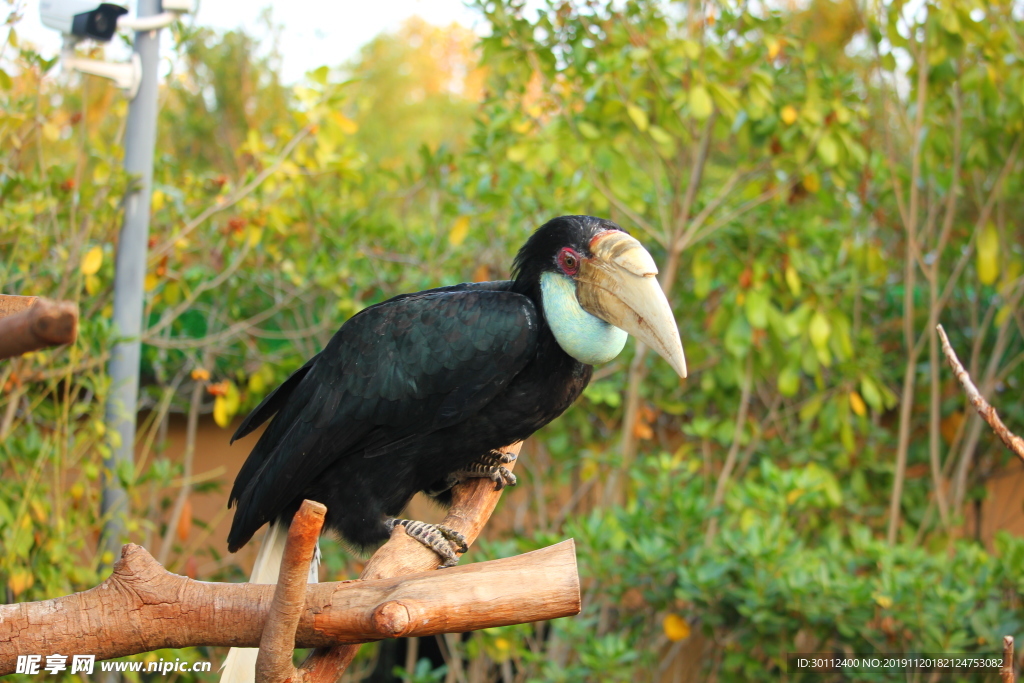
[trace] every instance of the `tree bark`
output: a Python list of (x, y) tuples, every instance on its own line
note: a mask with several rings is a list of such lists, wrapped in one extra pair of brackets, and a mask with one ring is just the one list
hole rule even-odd
[(78, 306), (72, 302), (57, 302), (42, 298), (7, 295), (0, 295), (0, 359), (6, 359), (46, 347), (72, 343), (77, 336), (78, 316)]
[[(40, 602), (0, 605), (0, 675), (14, 673), (18, 654), (93, 654), (101, 660), (159, 649), (199, 646), (258, 647), (276, 586), (200, 582), (166, 572), (141, 545), (126, 544), (111, 576), (99, 586), (81, 593)], [(310, 585), (295, 636), (296, 648), (327, 647), (343, 643), (358, 643), (392, 637), (424, 636), (551, 619), (579, 613), (580, 592), (572, 539), (520, 556), (391, 579), (348, 581)]]
[(284, 554), (269, 616), (262, 633), (256, 661), (256, 683), (283, 683), (296, 677), (297, 671), (293, 664), (296, 632), (303, 610), (311, 565), (327, 510), (326, 505), (305, 499), (289, 525)]

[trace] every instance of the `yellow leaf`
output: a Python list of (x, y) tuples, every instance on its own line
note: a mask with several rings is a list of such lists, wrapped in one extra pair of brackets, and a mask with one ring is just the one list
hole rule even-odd
[(805, 492), (801, 489), (794, 489), (789, 492), (786, 497), (787, 504), (791, 505), (795, 503)]
[(580, 477), (583, 482), (586, 482), (591, 480), (598, 476), (599, 472), (599, 467), (596, 461), (589, 458), (583, 465), (580, 470)]
[(893, 604), (893, 600), (890, 596), (878, 593), (875, 593), (874, 597), (877, 604), (884, 609), (890, 608)]
[(854, 390), (849, 393), (849, 400), (851, 408), (855, 414), (862, 417), (867, 414), (867, 408), (865, 402), (858, 392)]
[(639, 107), (632, 104), (627, 104), (627, 113), (637, 127), (641, 132), (645, 132), (649, 126), (649, 120), (645, 111)]
[(80, 267), (82, 274), (87, 276), (96, 274), (102, 265), (103, 259), (103, 252), (101, 246), (94, 246), (83, 256)]
[(795, 268), (791, 265), (787, 265), (784, 275), (786, 283), (793, 295), (799, 297), (802, 289), (800, 277)]
[(691, 112), (696, 119), (701, 120), (707, 119), (713, 113), (713, 103), (710, 95), (707, 89), (702, 85), (697, 85), (691, 91), (689, 95)]
[(230, 420), (237, 413), (240, 406), (240, 393), (234, 382), (226, 381), (227, 390), (224, 395), (225, 403), (225, 408), (228, 414), (228, 419)]
[(811, 172), (804, 176), (802, 183), (806, 190), (811, 193), (817, 193), (820, 188), (820, 178), (817, 173)]
[(263, 228), (258, 226), (253, 225), (248, 228), (247, 235), (247, 240), (250, 247), (254, 247), (261, 241), (263, 233)]
[(778, 56), (781, 51), (781, 42), (777, 39), (773, 38), (768, 40), (767, 44), (768, 48), (768, 54), (769, 60), (775, 60)]
[(516, 145), (508, 148), (506, 155), (508, 160), (514, 163), (519, 163), (526, 159), (528, 152), (527, 148), (523, 145)]
[(195, 381), (205, 381), (209, 380), (210, 376), (210, 372), (208, 370), (201, 368), (194, 368), (191, 373), (191, 378)]
[(977, 240), (977, 269), (980, 282), (984, 285), (989, 285), (995, 282), (999, 274), (999, 243), (998, 232), (993, 224), (989, 223), (982, 231)]
[(61, 131), (58, 126), (51, 122), (43, 123), (42, 129), (43, 135), (48, 141), (54, 142), (59, 140)]
[(14, 596), (16, 597), (21, 593), (30, 588), (34, 585), (34, 578), (31, 572), (23, 569), (19, 569), (11, 572), (8, 585)]
[(780, 117), (786, 125), (791, 125), (798, 119), (798, 111), (791, 105), (785, 105), (780, 112)]
[(448, 236), (449, 243), (456, 247), (462, 244), (468, 235), (470, 223), (470, 216), (463, 215), (458, 217), (453, 223)]
[(672, 641), (678, 641), (686, 639), (690, 635), (691, 631), (689, 624), (685, 619), (676, 614), (668, 614), (663, 621), (663, 629), (667, 638)]
[(166, 196), (163, 192), (159, 190), (152, 191), (151, 200), (151, 207), (154, 212), (160, 210), (164, 206), (165, 202)]
[(102, 284), (99, 278), (95, 275), (87, 275), (85, 279), (85, 289), (89, 295), (95, 295), (100, 289)]
[(146, 292), (150, 292), (154, 290), (159, 283), (159, 279), (154, 273), (150, 273), (145, 276), (144, 283), (144, 289)]
[(221, 396), (217, 396), (214, 403), (213, 414), (214, 419), (217, 425), (223, 428), (227, 427), (230, 423), (230, 417), (227, 413), (225, 397)]
[(351, 119), (335, 111), (333, 117), (339, 128), (342, 132), (348, 135), (352, 135), (356, 133), (359, 127), (357, 123)]
[(173, 306), (180, 302), (182, 293), (180, 283), (173, 281), (167, 283), (164, 290), (164, 301), (168, 304)]

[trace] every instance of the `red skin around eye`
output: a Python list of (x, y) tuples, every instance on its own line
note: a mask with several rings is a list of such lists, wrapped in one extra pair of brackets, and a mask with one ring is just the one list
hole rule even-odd
[(565, 274), (572, 276), (578, 272), (581, 258), (577, 252), (570, 248), (566, 247), (561, 250), (558, 255), (557, 260), (559, 266)]

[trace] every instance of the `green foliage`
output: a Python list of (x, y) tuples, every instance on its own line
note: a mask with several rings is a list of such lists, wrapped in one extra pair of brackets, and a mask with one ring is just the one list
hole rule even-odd
[[(295, 87), (280, 83), (275, 52), (246, 34), (177, 26), (161, 112), (147, 288), (140, 457), (132, 470), (118, 473), (132, 496), (131, 538), (152, 548), (169, 537), (168, 565), (179, 572), (198, 557), (221, 568), (220, 539), (175, 543), (168, 518), (184, 467), (164, 457), (160, 426), (169, 412), (209, 412), (226, 425), (321, 347), (343, 319), (393, 294), (444, 284), (506, 277), (513, 252), (533, 228), (556, 214), (589, 213), (612, 217), (649, 245), (674, 304), (692, 375), (681, 383), (662, 360), (629, 352), (602, 369), (579, 403), (527, 445), (520, 487), (499, 512), (516, 532), (481, 544), (480, 557), (504, 555), (575, 536), (586, 599), (581, 617), (472, 634), (461, 653), (491, 679), (632, 681), (656, 679), (657, 670), (680, 665), (708, 677), (776, 680), (790, 650), (991, 652), (1020, 625), (1019, 538), (969, 539), (963, 512), (1003, 460), (1002, 450), (968, 419), (957, 385), (924, 349), (939, 320), (1012, 427), (1022, 425), (1020, 303), (1024, 288), (1020, 205), (1024, 26), (1006, 3), (881, 4), (869, 12), (849, 3), (818, 0), (795, 12), (725, 2), (696, 6), (652, 2), (550, 3), (534, 18), (517, 1), (493, 0), (479, 4), (490, 28), (475, 54), (464, 30), (412, 24), (372, 42), (348, 67), (317, 69)], [(1, 578), (8, 601), (42, 599), (96, 584), (100, 462), (111, 445), (102, 425), (114, 255), (126, 178), (119, 173), (125, 102), (108, 84), (87, 77), (63, 83), (46, 75), (55, 65), (16, 40), (16, 11), (0, 56), (0, 275), (5, 292), (73, 299), (83, 308), (80, 341), (0, 366)], [(903, 406), (909, 441), (896, 544), (885, 542)], [(455, 675), (421, 660), (408, 677), (428, 681)], [(335, 544), (326, 562), (332, 579), (353, 569)], [(945, 490), (946, 518), (935, 508)]]

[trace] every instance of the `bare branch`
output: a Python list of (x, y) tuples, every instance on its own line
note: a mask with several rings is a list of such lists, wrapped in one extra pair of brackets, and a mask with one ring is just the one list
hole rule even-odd
[(1001, 420), (996, 411), (983, 397), (960, 362), (955, 352), (951, 346), (942, 325), (938, 325), (937, 330), (941, 340), (942, 350), (971, 403), (982, 417), (986, 421), (1007, 447), (1024, 460), (1024, 440), (1010, 431)]

